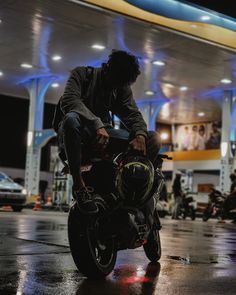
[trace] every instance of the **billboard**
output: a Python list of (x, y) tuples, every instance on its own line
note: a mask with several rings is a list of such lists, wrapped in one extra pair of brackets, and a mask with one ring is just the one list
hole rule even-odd
[(221, 141), (221, 130), (219, 122), (207, 122), (209, 123), (189, 124), (183, 125), (179, 125), (176, 130), (176, 150), (184, 151), (185, 150), (196, 150), (215, 149), (219, 149)]

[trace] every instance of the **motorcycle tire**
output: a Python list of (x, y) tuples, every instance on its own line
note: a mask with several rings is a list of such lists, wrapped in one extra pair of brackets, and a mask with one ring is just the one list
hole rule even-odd
[(203, 216), (202, 219), (204, 222), (207, 222), (209, 218), (208, 216)]
[(211, 212), (210, 214), (207, 210), (207, 212), (203, 212), (202, 220), (205, 222), (207, 222), (210, 217), (211, 217)]
[(160, 260), (161, 256), (161, 244), (159, 230), (155, 229), (153, 229), (150, 233), (148, 237), (147, 242), (143, 245), (144, 251), (148, 259), (152, 262), (156, 262)]
[(78, 269), (81, 273), (89, 278), (103, 278), (110, 274), (114, 267), (116, 262), (117, 252), (114, 239), (112, 237), (106, 240), (102, 241), (96, 239), (97, 235), (95, 225), (99, 220), (93, 219), (89, 220), (84, 216), (80, 213), (75, 203), (71, 208), (69, 212), (68, 223), (68, 238), (72, 256), (75, 263)]
[(191, 220), (193, 220), (193, 222), (196, 218), (196, 213), (194, 209), (192, 209), (191, 216)]

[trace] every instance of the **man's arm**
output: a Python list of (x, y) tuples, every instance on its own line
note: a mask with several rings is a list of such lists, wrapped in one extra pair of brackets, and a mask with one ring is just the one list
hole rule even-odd
[(114, 112), (131, 132), (131, 137), (136, 137), (137, 135), (141, 135), (147, 138), (147, 126), (144, 120), (142, 115), (137, 106), (133, 97), (132, 91), (130, 87), (126, 87), (122, 89), (118, 89), (117, 95), (116, 104), (114, 111)]
[(139, 111), (135, 102), (133, 98), (131, 87), (127, 87), (121, 90), (118, 90), (117, 100), (117, 104), (115, 109), (115, 113), (121, 120), (124, 124), (130, 131), (132, 139), (129, 144), (131, 148), (142, 153), (146, 156), (146, 148), (147, 130), (147, 126), (140, 111)]
[(71, 71), (71, 74), (68, 80), (65, 88), (64, 93), (61, 99), (61, 109), (64, 114), (65, 114), (72, 111), (78, 113), (92, 128), (96, 130), (103, 127), (104, 125), (101, 120), (101, 119), (94, 115), (83, 102), (82, 91), (83, 83), (85, 83), (86, 75), (86, 68), (82, 68), (78, 69), (78, 68)]

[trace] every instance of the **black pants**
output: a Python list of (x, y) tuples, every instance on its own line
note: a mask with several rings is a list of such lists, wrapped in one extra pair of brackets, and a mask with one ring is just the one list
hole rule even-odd
[[(82, 145), (86, 146), (86, 151), (92, 149), (93, 145), (96, 145), (96, 132), (91, 130), (86, 124), (80, 117), (78, 113), (74, 112), (68, 112), (65, 116), (62, 122), (61, 122), (58, 134), (59, 147), (63, 150), (64, 149), (71, 173), (73, 178), (76, 178), (76, 176), (80, 175)], [(107, 148), (108, 152), (117, 153), (124, 152), (127, 148), (130, 139), (129, 132), (123, 129), (118, 130), (111, 128), (106, 128), (109, 135), (109, 143)], [(157, 157), (160, 147), (160, 141), (157, 133), (153, 131), (148, 131), (147, 148), (147, 156), (153, 164), (155, 169), (157, 166)]]

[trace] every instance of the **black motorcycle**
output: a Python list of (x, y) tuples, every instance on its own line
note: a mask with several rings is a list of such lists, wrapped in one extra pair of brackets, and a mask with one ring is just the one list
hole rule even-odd
[(202, 219), (204, 220), (202, 221), (207, 221), (209, 218), (214, 217), (216, 218), (221, 216), (225, 200), (225, 197), (220, 191), (213, 189), (209, 195), (209, 203), (208, 203), (206, 208), (203, 213)]
[(187, 219), (185, 218), (189, 217), (193, 220), (195, 220), (196, 216), (196, 212), (193, 202), (194, 204), (194, 200), (192, 196), (184, 195), (183, 198), (181, 208), (181, 215), (183, 219)]
[[(141, 157), (136, 156), (132, 157), (127, 160), (127, 155), (124, 153), (117, 156), (112, 160), (108, 159), (95, 159), (91, 161), (91, 165), (84, 170), (83, 177), (87, 186), (91, 185), (98, 194), (94, 199), (99, 209), (98, 214), (89, 216), (82, 214), (74, 203), (70, 209), (68, 221), (68, 234), (70, 247), (72, 256), (77, 267), (81, 273), (90, 278), (99, 278), (107, 276), (113, 269), (116, 263), (117, 251), (127, 249), (132, 249), (143, 246), (147, 258), (152, 262), (157, 262), (161, 256), (161, 245), (159, 233), (161, 226), (157, 211), (155, 205), (160, 195), (164, 182), (164, 177), (161, 171), (162, 162), (164, 158), (171, 159), (164, 155), (159, 155), (159, 167), (155, 172), (150, 161)], [(153, 180), (152, 186), (148, 194), (140, 189), (137, 189), (143, 181), (139, 171), (147, 173), (147, 160), (153, 172)], [(128, 176), (136, 169), (137, 172), (134, 178)], [(134, 190), (136, 193), (129, 190), (129, 183)], [(122, 180), (122, 184), (123, 192), (120, 188)], [(149, 180), (152, 175), (149, 175)]]

